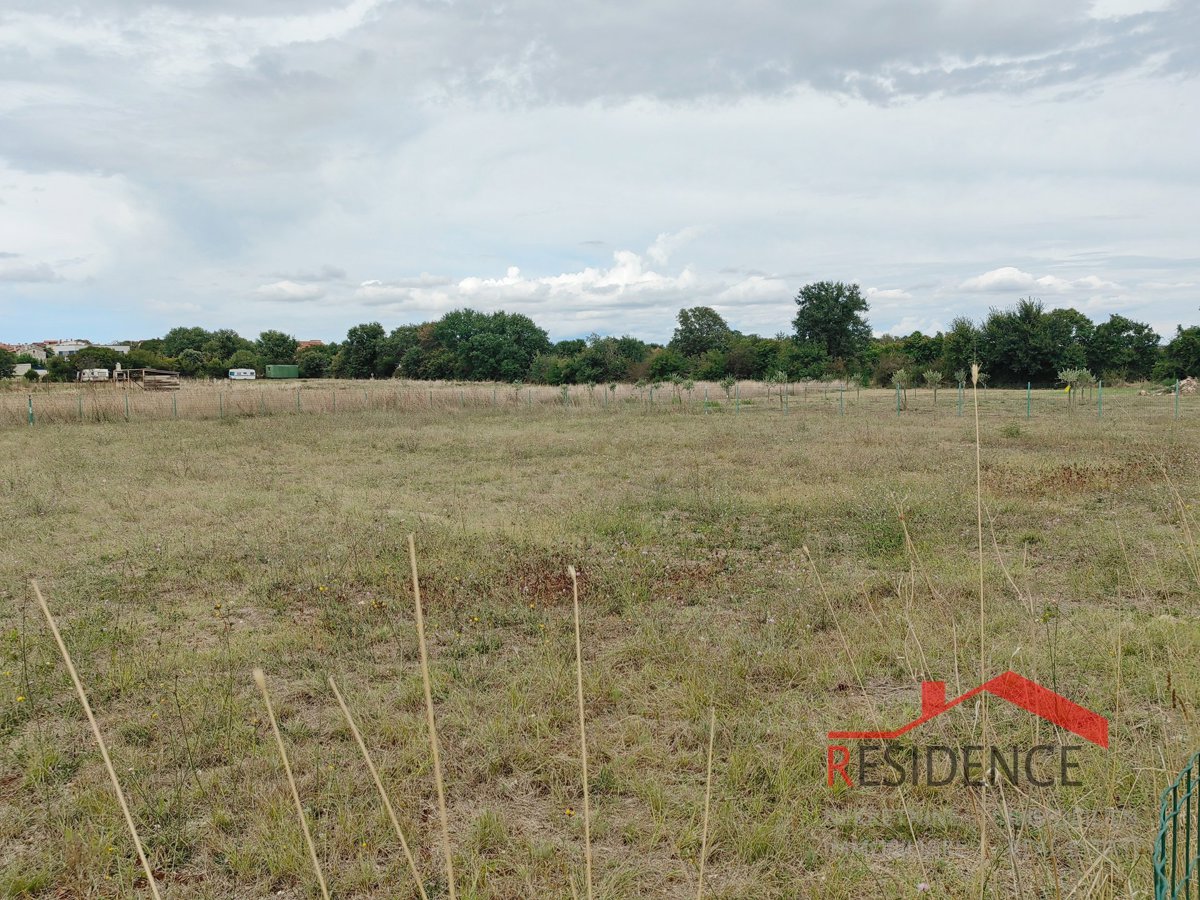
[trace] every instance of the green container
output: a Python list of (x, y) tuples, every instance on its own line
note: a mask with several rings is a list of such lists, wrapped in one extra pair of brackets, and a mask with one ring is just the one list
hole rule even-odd
[(276, 364), (276, 365), (266, 365), (266, 378), (299, 378), (298, 365), (288, 365)]

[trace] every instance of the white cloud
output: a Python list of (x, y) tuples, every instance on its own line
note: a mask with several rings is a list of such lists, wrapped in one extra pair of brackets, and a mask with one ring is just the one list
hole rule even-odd
[(0, 258), (0, 282), (19, 283), (46, 283), (59, 281), (63, 278), (56, 272), (52, 266), (44, 262), (32, 262), (24, 260), (19, 257)]
[(268, 300), (305, 302), (319, 299), (325, 295), (324, 289), (315, 284), (284, 280), (260, 286), (254, 292), (256, 296)]
[(913, 296), (910, 292), (900, 289), (881, 289), (873, 287), (867, 287), (864, 293), (869, 302), (874, 305), (890, 306), (897, 302), (912, 300)]
[[(508, 266), (503, 276), (470, 276), (456, 280), (424, 274), (416, 278), (389, 281), (375, 280), (363, 281), (347, 301), (411, 319), (436, 316), (463, 305), (486, 311), (502, 309), (527, 314), (556, 333), (572, 333), (603, 324), (605, 330), (624, 331), (659, 338), (669, 334), (675, 311), (684, 306), (711, 305), (731, 317), (734, 327), (753, 328), (760, 322), (751, 312), (769, 306), (773, 318), (792, 314), (788, 283), (779, 278), (760, 274), (729, 274), (701, 275), (689, 265), (666, 270), (654, 264), (664, 259), (694, 231), (690, 228), (673, 235), (661, 235), (642, 253), (629, 250), (614, 251), (610, 265), (540, 276), (526, 276), (518, 266)], [(770, 332), (786, 327), (786, 319)]]
[(1005, 266), (962, 281), (959, 286), (960, 290), (985, 293), (999, 292), (1006, 293), (1027, 291), (1036, 293), (1040, 292), (1061, 293), (1076, 291), (1108, 291), (1121, 290), (1121, 285), (1093, 274), (1074, 279), (1067, 279), (1051, 274), (1037, 276), (1013, 266)]
[(1032, 288), (1036, 282), (1034, 276), (1015, 267), (1005, 266), (967, 279), (960, 284), (961, 289), (969, 291), (990, 292), (1001, 291), (1005, 292), (1026, 290)]
[(1196, 320), (1196, 230), (1195, 123), (1200, 117), (1194, 3), (1145, 0), (963, 4), (954, 0), (804, 4), (767, 0), (753, 7), (663, 0), (628, 14), (598, 0), (576, 4), (337, 0), (7, 0), (0, 30), (0, 252), (53, 269), (61, 281), (0, 281), (0, 340), (109, 330), (117, 317), (129, 335), (154, 333), (184, 322), (256, 332), (273, 327), (338, 340), (350, 324), (378, 318), (390, 327), (460, 305), (519, 308), (563, 338), (595, 329), (665, 339), (680, 305), (713, 304), (742, 331), (789, 331), (796, 291), (806, 282), (829, 278), (867, 285), (873, 327), (944, 322), (1033, 294), (1054, 305), (1113, 304), (1190, 324)]

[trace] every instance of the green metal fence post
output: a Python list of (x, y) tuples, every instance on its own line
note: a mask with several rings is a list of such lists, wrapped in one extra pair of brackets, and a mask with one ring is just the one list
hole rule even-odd
[(964, 382), (960, 381), (958, 384), (957, 414), (960, 418), (963, 414), (963, 404)]
[(898, 417), (901, 413), (901, 396), (900, 387), (897, 383), (896, 388), (896, 413)]
[(223, 418), (223, 391), (219, 395), (219, 418)]
[(844, 417), (844, 388), (839, 391), (839, 415)]
[(1174, 394), (1174, 416), (1177, 420), (1179, 417), (1179, 406), (1180, 384), (1179, 378), (1176, 382)]
[(82, 393), (77, 395), (78, 418), (81, 423), (83, 420), (83, 397)]
[(28, 424), (32, 427), (35, 423), (35, 419), (32, 398), (32, 393), (28, 397)]
[[(1197, 804), (1200, 781), (1196, 776), (1196, 769), (1200, 762), (1200, 753), (1193, 755), (1181, 772), (1160, 794), (1158, 831), (1152, 849), (1152, 867), (1155, 900), (1175, 900), (1182, 897), (1190, 898), (1196, 895), (1193, 882), (1197, 879), (1197, 862), (1200, 857), (1200, 838), (1193, 833), (1200, 823), (1200, 815), (1193, 813), (1192, 807)], [(1183, 846), (1179, 846), (1179, 833), (1181, 829), (1184, 835)]]
[(1103, 404), (1103, 384), (1102, 379), (1098, 381), (1097, 399), (1098, 403), (1097, 412), (1098, 418), (1102, 418)]
[(127, 423), (130, 419), (130, 404), (129, 395), (127, 391), (125, 394), (125, 420)]
[(296, 390), (295, 399), (295, 403), (296, 411), (298, 414), (301, 410), (301, 399), (299, 386)]
[(172, 418), (177, 420), (177, 394), (172, 392)]
[(1026, 413), (1026, 417), (1028, 420), (1031, 416), (1031, 382), (1027, 382)]
[(704, 410), (705, 414), (709, 414), (709, 398), (708, 389), (706, 385), (704, 392)]

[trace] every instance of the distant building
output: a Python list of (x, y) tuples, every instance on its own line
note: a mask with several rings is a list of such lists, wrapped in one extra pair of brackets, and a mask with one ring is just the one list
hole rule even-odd
[(43, 347), (44, 351), (47, 356), (54, 356), (67, 357), (73, 355), (77, 352), (91, 346), (89, 342), (82, 340), (64, 340), (62, 341), (48, 341), (43, 343)]
[(53, 356), (68, 357), (90, 347), (101, 348), (124, 354), (130, 352), (131, 346), (127, 344), (106, 343), (102, 344), (94, 344), (86, 340), (76, 339), (74, 340), (52, 340), (19, 345), (12, 348), (17, 353), (26, 353), (41, 361)]

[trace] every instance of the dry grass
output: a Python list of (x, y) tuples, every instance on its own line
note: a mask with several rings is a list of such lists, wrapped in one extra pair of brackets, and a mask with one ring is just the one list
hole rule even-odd
[[(979, 611), (973, 427), (942, 399), (936, 414), (912, 391), (909, 412), (896, 418), (888, 392), (863, 396), (840, 417), (834, 400), (686, 413), (670, 406), (410, 409), (240, 419), (13, 429), (0, 433), (9, 467), (0, 481), (0, 508), (9, 527), (0, 568), (0, 897), (132, 897), (147, 891), (106, 773), (63, 666), (26, 587), (31, 576), (46, 585), (165, 898), (312, 897), (316, 886), (251, 668), (269, 669), (277, 717), (331, 896), (419, 897), (418, 886), (327, 680), (333, 675), (352, 704), (430, 897), (449, 897), (411, 583), (404, 571), (407, 532), (419, 535), (430, 701), (436, 707), (456, 889), (462, 898), (568, 897), (585, 848), (577, 709), (579, 675), (585, 696), (595, 897), (723, 898), (912, 896), (922, 881), (938, 896), (1146, 896), (1158, 790), (1198, 741), (1194, 709), (1200, 690), (1200, 591), (1194, 569), (1200, 426), (1192, 407), (1175, 423), (1168, 402), (1106, 392), (1105, 421), (1065, 411), (1024, 420), (1023, 396), (981, 391), (982, 512), (991, 533), (984, 560), (989, 666), (1011, 667), (1111, 716), (1111, 750), (1084, 752), (1081, 789), (826, 789), (825, 731), (912, 719), (926, 676), (971, 688)], [(1058, 738), (1049, 726), (993, 703), (987, 723), (999, 743)], [(938, 741), (965, 744), (978, 734), (971, 709), (938, 717)], [(577, 670), (569, 562), (587, 602), (585, 664)], [(1062, 486), (1047, 474), (1063, 468), (1135, 474)], [(719, 756), (708, 779), (713, 709), (721, 724)]]

